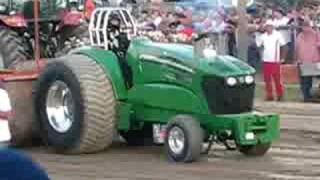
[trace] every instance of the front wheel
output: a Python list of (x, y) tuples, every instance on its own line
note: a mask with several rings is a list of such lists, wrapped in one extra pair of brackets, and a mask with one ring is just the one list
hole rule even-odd
[(239, 151), (245, 155), (250, 156), (262, 156), (266, 154), (270, 148), (271, 147), (271, 143), (268, 143), (264, 144), (251, 145), (245, 146), (238, 146)]
[(186, 163), (196, 161), (200, 158), (202, 144), (203, 142), (203, 132), (199, 122), (195, 119), (190, 116), (183, 115), (179, 115), (169, 121), (167, 128), (166, 136), (165, 141), (165, 146), (166, 154), (169, 160), (175, 162), (184, 162)]

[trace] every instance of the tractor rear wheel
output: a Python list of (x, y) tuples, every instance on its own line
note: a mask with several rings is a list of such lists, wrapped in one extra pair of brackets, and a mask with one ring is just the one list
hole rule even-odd
[(3, 28), (1, 28), (0, 31), (0, 69), (14, 68), (13, 67), (14, 65), (19, 62), (28, 60), (27, 55), (27, 54), (23, 44), (24, 44), (23, 40), (19, 35), (18, 33), (9, 29)]
[(57, 57), (59, 57), (69, 53), (74, 49), (90, 44), (90, 39), (89, 35), (88, 24), (87, 22), (83, 22), (83, 23), (77, 26), (69, 26), (64, 28), (61, 32), (61, 37), (59, 41), (60, 46), (58, 51), (56, 54)]
[(262, 156), (266, 154), (270, 148), (271, 147), (271, 143), (267, 143), (265, 144), (261, 144), (246, 146), (238, 146), (239, 151), (245, 155), (250, 156)]
[(115, 130), (115, 125), (116, 111), (115, 107), (116, 103), (111, 82), (102, 67), (90, 58), (80, 55), (69, 55), (57, 60), (51, 61), (44, 69), (39, 78), (35, 94), (35, 105), (36, 113), (40, 122), (40, 129), (46, 143), (58, 152), (69, 154), (94, 153), (108, 148), (112, 143)]
[(199, 122), (191, 116), (185, 115), (178, 115), (169, 121), (166, 132), (165, 145), (165, 150), (169, 161), (176, 162), (183, 162), (187, 163), (191, 162), (196, 161), (200, 158), (203, 141), (204, 140), (203, 136), (204, 134)]

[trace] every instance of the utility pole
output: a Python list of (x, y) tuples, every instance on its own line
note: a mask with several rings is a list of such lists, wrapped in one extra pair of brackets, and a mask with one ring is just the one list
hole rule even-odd
[(248, 0), (238, 0), (238, 10), (239, 14), (238, 33), (238, 52), (239, 58), (240, 58), (245, 61), (247, 61), (247, 51), (249, 43), (249, 37), (247, 31), (248, 26), (248, 22), (246, 10), (246, 6), (248, 2)]

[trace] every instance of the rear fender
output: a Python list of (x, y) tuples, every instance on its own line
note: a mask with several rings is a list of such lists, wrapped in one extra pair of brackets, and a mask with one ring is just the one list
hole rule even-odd
[(27, 27), (27, 23), (25, 17), (23, 15), (19, 14), (14, 14), (16, 15), (7, 16), (9, 15), (0, 15), (0, 21), (4, 24), (9, 27), (18, 28), (22, 28)]
[(72, 53), (75, 54), (81, 54), (87, 56), (91, 58), (101, 65), (104, 69), (107, 75), (108, 75), (112, 82), (114, 93), (116, 97), (117, 100), (122, 100), (127, 99), (127, 90), (124, 81), (119, 62), (117, 57), (114, 53), (110, 51), (102, 50), (90, 47), (84, 47)]

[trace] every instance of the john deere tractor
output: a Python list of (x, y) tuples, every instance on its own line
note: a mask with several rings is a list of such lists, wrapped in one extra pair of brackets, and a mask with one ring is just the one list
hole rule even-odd
[[(235, 148), (245, 155), (262, 156), (268, 151), (273, 141), (279, 137), (279, 116), (275, 114), (264, 114), (254, 111), (253, 106), (255, 87), (254, 75), (255, 71), (245, 63), (238, 59), (229, 56), (217, 55), (213, 49), (203, 49), (202, 53), (196, 53), (195, 48), (191, 45), (159, 43), (137, 35), (136, 26), (132, 17), (126, 9), (118, 8), (99, 8), (94, 11), (89, 27), (91, 47), (83, 47), (72, 53), (49, 62), (40, 75), (35, 88), (35, 109), (41, 129), (41, 135), (50, 147), (61, 153), (92, 153), (106, 149), (111, 145), (114, 135), (118, 133), (131, 145), (146, 145), (150, 143), (163, 144), (168, 160), (175, 162), (191, 162), (199, 159), (204, 143), (222, 142), (229, 149)], [(207, 37), (202, 35), (197, 41)]]
[[(83, 45), (84, 44), (89, 43), (88, 22), (91, 13), (96, 6), (103, 6), (105, 1), (83, 0), (39, 0), (40, 12), (39, 10), (40, 18), (39, 22), (40, 28), (40, 38), (41, 54), (42, 58), (50, 58), (68, 53), (72, 49)], [(33, 0), (0, 0), (0, 69), (7, 68), (11, 68), (19, 62), (30, 59), (34, 59), (33, 55), (34, 47), (34, 19)]]

